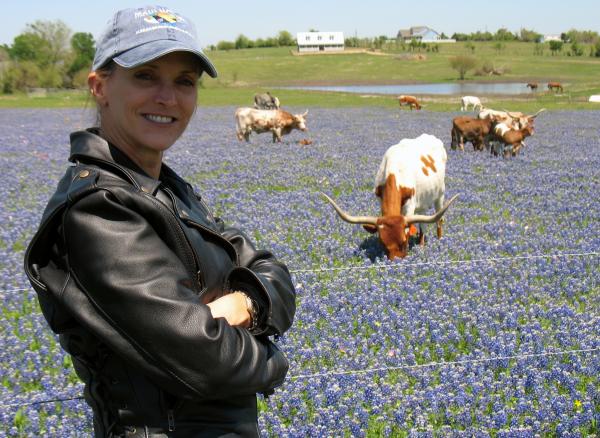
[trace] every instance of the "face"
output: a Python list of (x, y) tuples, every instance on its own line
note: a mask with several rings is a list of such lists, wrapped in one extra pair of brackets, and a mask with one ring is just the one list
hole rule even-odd
[(100, 109), (101, 127), (104, 136), (126, 153), (139, 164), (162, 158), (162, 153), (171, 146), (184, 131), (196, 107), (197, 95), (197, 83), (199, 76), (196, 58), (192, 54), (185, 52), (174, 52), (141, 66), (129, 70), (117, 65), (109, 74), (91, 73), (87, 81)]
[(379, 237), (381, 242), (385, 248), (388, 258), (392, 260), (397, 257), (403, 258), (407, 255), (408, 249), (408, 242), (410, 235), (410, 227), (407, 227), (403, 216), (397, 216), (393, 217), (379, 217), (377, 228), (378, 226)]

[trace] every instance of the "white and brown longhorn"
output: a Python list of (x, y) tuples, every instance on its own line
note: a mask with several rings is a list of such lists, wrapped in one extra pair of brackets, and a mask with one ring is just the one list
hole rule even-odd
[[(450, 205), (459, 195), (456, 195), (444, 205), (446, 152), (441, 141), (432, 135), (424, 134), (415, 139), (404, 139), (399, 143), (389, 148), (385, 153), (375, 181), (375, 194), (381, 200), (381, 216), (353, 216), (344, 211), (327, 195), (323, 195), (344, 221), (355, 224), (362, 224), (365, 229), (372, 233), (377, 232), (389, 259), (407, 256), (409, 238), (416, 230), (415, 224), (437, 223), (437, 237), (442, 238), (442, 217)], [(419, 225), (419, 244), (424, 245), (424, 229)], [(432, 215), (423, 214), (433, 206), (436, 212)]]

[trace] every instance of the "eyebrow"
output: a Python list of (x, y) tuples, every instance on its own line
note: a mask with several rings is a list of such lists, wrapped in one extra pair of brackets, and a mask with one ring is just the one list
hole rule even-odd
[[(144, 64), (137, 67), (138, 69), (146, 67), (150, 68), (155, 70), (159, 68), (156, 64), (146, 63), (148, 64)], [(198, 70), (196, 69), (191, 69), (189, 70), (183, 70), (178, 73), (182, 74), (198, 74)]]

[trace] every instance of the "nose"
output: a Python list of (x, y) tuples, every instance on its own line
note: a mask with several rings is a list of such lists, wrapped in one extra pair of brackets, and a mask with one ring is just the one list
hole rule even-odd
[(158, 89), (155, 97), (155, 101), (160, 104), (167, 106), (172, 106), (176, 104), (176, 92), (174, 86), (170, 84), (166, 83), (161, 83)]

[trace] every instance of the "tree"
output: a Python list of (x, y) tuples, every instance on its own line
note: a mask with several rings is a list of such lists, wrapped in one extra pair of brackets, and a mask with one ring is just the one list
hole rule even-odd
[(235, 49), (244, 49), (248, 48), (249, 44), (249, 40), (245, 35), (241, 34), (236, 38), (235, 43)]
[(595, 57), (600, 57), (600, 40), (596, 42), (594, 47), (595, 53), (594, 51)]
[(49, 62), (54, 65), (65, 59), (68, 53), (71, 31), (65, 23), (60, 20), (52, 21), (37, 20), (33, 23), (26, 26), (26, 33), (31, 33), (38, 36), (42, 39), (46, 41), (49, 49)]
[(521, 28), (520, 33), (520, 40), (526, 42), (534, 42), (538, 43), (542, 40), (543, 36), (543, 35), (532, 30), (524, 29), (526, 28)]
[(494, 37), (495, 40), (502, 41), (512, 41), (516, 39), (517, 39), (516, 35), (509, 31), (509, 30), (505, 28), (502, 28), (498, 29)]
[(19, 62), (30, 61), (41, 67), (46, 67), (50, 64), (51, 54), (51, 49), (48, 42), (38, 35), (28, 32), (19, 35), (14, 38), (12, 46), (9, 49), (9, 55), (12, 60)]
[(465, 55), (458, 55), (460, 56), (450, 57), (450, 65), (452, 69), (458, 71), (460, 80), (463, 80), (467, 72), (472, 69), (476, 66), (476, 60), (473, 56)]
[(291, 33), (285, 30), (283, 30), (278, 33), (278, 38), (277, 36), (279, 46), (285, 47), (289, 46), (293, 46), (297, 44)]
[(230, 50), (235, 49), (235, 44), (234, 42), (226, 41), (219, 41), (217, 44), (217, 50)]
[(73, 58), (67, 71), (67, 73), (71, 78), (78, 72), (83, 69), (89, 69), (94, 58), (95, 46), (93, 37), (91, 33), (78, 32), (73, 35), (70, 42), (71, 44), (72, 54)]
[(550, 49), (553, 55), (562, 50), (563, 45), (563, 41), (557, 41), (553, 40), (549, 42)]

